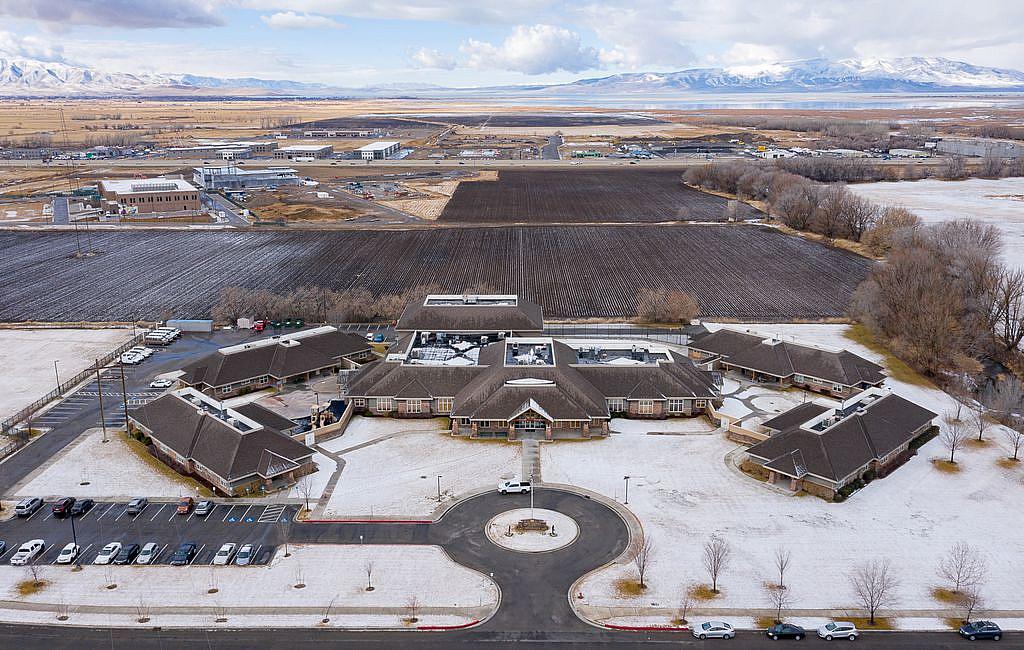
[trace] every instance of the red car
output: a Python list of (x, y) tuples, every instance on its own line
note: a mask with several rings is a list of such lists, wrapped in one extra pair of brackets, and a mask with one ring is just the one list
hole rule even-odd
[(261, 332), (265, 330), (268, 321), (262, 320), (258, 320), (253, 323), (253, 331), (257, 332)]
[(75, 498), (71, 497), (63, 497), (55, 502), (52, 506), (52, 513), (55, 518), (63, 518), (69, 516), (75, 503)]

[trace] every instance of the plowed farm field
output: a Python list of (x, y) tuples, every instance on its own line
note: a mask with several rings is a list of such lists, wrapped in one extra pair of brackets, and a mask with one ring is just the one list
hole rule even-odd
[(75, 258), (76, 242), (73, 232), (0, 232), (0, 321), (120, 321), (166, 317), (207, 318), (221, 288), (234, 285), (284, 292), (302, 286), (323, 286), (338, 290), (361, 287), (378, 296), (427, 283), (440, 283), (451, 293), (484, 284), (540, 302), (549, 318), (632, 318), (641, 288), (669, 287), (686, 290), (699, 302), (703, 316), (766, 320), (841, 316), (853, 289), (868, 274), (869, 260), (755, 224), (753, 225), (614, 226), (459, 228), (399, 231), (266, 232), (94, 231), (82, 236), (83, 247), (102, 252), (90, 258)]
[[(680, 170), (605, 169), (601, 170), (544, 171), (540, 170), (501, 170), (497, 182), (462, 182), (441, 214), (440, 221), (466, 223), (585, 223), (695, 221), (726, 221), (727, 199), (690, 188), (682, 183)], [(737, 219), (759, 218), (764, 216), (746, 204), (736, 202)]]

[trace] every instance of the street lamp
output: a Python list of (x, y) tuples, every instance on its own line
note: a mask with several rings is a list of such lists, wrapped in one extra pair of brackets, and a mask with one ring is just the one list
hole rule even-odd
[(440, 504), (441, 500), (441, 488), (440, 481), (442, 477), (442, 475), (437, 475), (437, 499)]
[(68, 511), (68, 517), (70, 520), (72, 532), (73, 539), (73, 543), (76, 550), (75, 563), (78, 564), (79, 562), (77, 538), (75, 524), (75, 518), (72, 512)]
[(535, 519), (534, 512), (534, 491), (535, 487), (534, 482), (534, 475), (531, 471), (530, 480), (530, 499), (531, 519)]
[(55, 375), (57, 387), (57, 391), (60, 391), (60, 386), (61, 386), (59, 377), (58, 366), (58, 359), (54, 359), (54, 365)]
[(625, 494), (624, 503), (628, 505), (628, 491), (630, 475), (626, 475), (625, 477), (624, 475), (625, 487)]

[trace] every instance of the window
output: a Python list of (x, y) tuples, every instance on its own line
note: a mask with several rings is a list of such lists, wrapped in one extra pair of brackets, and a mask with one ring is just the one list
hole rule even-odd
[(671, 412), (683, 412), (685, 409), (685, 399), (668, 399), (668, 410)]
[(567, 424), (567, 428), (574, 429), (578, 429), (582, 427), (582, 423), (579, 421), (569, 421), (565, 424)]
[(406, 400), (406, 413), (413, 414), (418, 414), (422, 413), (422, 400), (415, 399), (417, 400)]
[(453, 398), (448, 397), (444, 398), (437, 398), (437, 412), (443, 414), (451, 412), (453, 405)]
[(843, 392), (844, 388), (841, 384), (833, 384), (832, 388), (833, 392)]
[(381, 412), (389, 412), (393, 410), (392, 399), (389, 397), (381, 397), (377, 399), (377, 410)]
[(610, 412), (621, 412), (625, 411), (624, 403), (623, 399), (619, 398), (613, 398), (607, 400), (607, 407)]
[(365, 407), (365, 399), (363, 398), (355, 398), (351, 401), (353, 401), (353, 406), (358, 408), (362, 408)]
[(654, 400), (639, 400), (638, 407), (638, 415), (652, 415), (654, 412)]
[(232, 389), (233, 388), (229, 385), (230, 386), (225, 386), (221, 388), (221, 393), (223, 394), (230, 393)]
[(799, 383), (806, 383), (806, 379), (804, 375), (800, 374), (795, 374), (794, 377), (794, 382)]
[(478, 422), (478, 427), (481, 428), (490, 428), (491, 424), (491, 421), (487, 420), (483, 420)]

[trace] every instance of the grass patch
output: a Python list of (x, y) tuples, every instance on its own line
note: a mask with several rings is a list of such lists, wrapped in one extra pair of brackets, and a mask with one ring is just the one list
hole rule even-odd
[(645, 587), (641, 586), (638, 580), (632, 578), (624, 577), (616, 580), (614, 584), (615, 589), (618, 596), (624, 598), (639, 596), (645, 591)]
[(950, 629), (954, 630), (958, 630), (965, 623), (962, 619), (955, 617), (943, 618), (944, 624)]
[(949, 461), (944, 459), (933, 459), (931, 462), (938, 471), (948, 474), (955, 474), (960, 472), (961, 468), (958, 463)]
[(29, 579), (18, 582), (16, 586), (16, 590), (19, 595), (24, 597), (33, 595), (42, 592), (50, 583), (46, 580), (38, 580)]
[(959, 600), (960, 595), (949, 589), (942, 587), (933, 587), (930, 593), (934, 599), (940, 602), (948, 604), (957, 604)]
[(763, 616), (755, 618), (755, 629), (766, 629), (772, 627), (776, 622), (774, 616)]
[(714, 599), (721, 595), (721, 591), (713, 591), (709, 585), (699, 584), (690, 588), (689, 593), (690, 597), (698, 601), (709, 601)]
[(212, 497), (213, 493), (205, 486), (193, 479), (182, 475), (162, 462), (150, 453), (147, 446), (143, 443), (122, 433), (119, 440), (153, 471), (170, 479), (181, 482), (190, 488), (190, 494), (194, 489), (201, 497)]
[(966, 442), (967, 446), (975, 448), (984, 448), (988, 447), (992, 443), (987, 439), (983, 439), (971, 438)]
[(934, 387), (933, 383), (896, 356), (891, 351), (878, 341), (874, 335), (865, 327), (859, 323), (848, 326), (843, 332), (843, 336), (849, 340), (864, 346), (874, 352), (883, 356), (884, 364), (890, 376), (895, 380), (914, 385), (929, 387)]
[(996, 461), (996, 464), (1000, 467), (1006, 469), (1014, 469), (1020, 466), (1020, 459), (1006, 458), (1001, 458)]
[(853, 623), (859, 630), (893, 630), (897, 629), (894, 623), (894, 620), (889, 618), (876, 616), (874, 625), (871, 625), (868, 617), (845, 617), (843, 620)]

